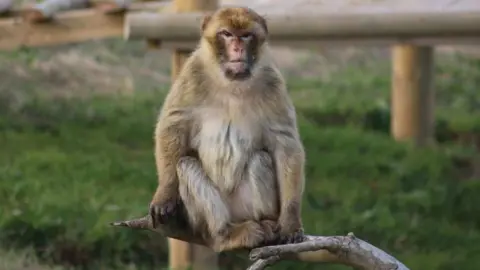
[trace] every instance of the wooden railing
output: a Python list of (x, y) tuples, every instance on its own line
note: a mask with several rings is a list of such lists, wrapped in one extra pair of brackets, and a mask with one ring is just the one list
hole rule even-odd
[(113, 1), (87, 0), (47, 0), (36, 5), (13, 9), (11, 0), (0, 0), (0, 50), (12, 50), (21, 47), (35, 47), (64, 44), (79, 42), (84, 42), (89, 40), (116, 37), (122, 37), (124, 25), (124, 12), (129, 11), (143, 11), (148, 10), (157, 11), (170, 6), (171, 2), (134, 2), (117, 0)]
[[(434, 106), (434, 94), (432, 78), (433, 62), (433, 49), (434, 45), (455, 44), (480, 44), (480, 5), (477, 10), (402, 12), (393, 12), (387, 13), (373, 12), (327, 13), (315, 12), (303, 13), (291, 12), (266, 15), (270, 33), (269, 42), (273, 45), (278, 45), (296, 48), (317, 48), (321, 46), (348, 44), (349, 45), (383, 45), (392, 46), (393, 67), (392, 72), (392, 116), (391, 133), (397, 140), (407, 140), (412, 139), (420, 146), (432, 141), (434, 124), (433, 110)], [(151, 39), (160, 40), (163, 48), (191, 49), (200, 38), (199, 23), (204, 14), (200, 12), (180, 14), (162, 14), (146, 12), (127, 13), (124, 34), (126, 40), (143, 39)]]

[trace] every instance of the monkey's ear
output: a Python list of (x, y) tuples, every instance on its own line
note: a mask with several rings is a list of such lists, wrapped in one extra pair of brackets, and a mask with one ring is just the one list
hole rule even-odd
[(268, 28), (266, 20), (263, 16), (258, 16), (258, 22), (264, 29), (266, 34), (268, 34)]
[(201, 31), (203, 32), (206, 28), (208, 24), (211, 20), (212, 16), (212, 14), (206, 14), (202, 20), (201, 27)]

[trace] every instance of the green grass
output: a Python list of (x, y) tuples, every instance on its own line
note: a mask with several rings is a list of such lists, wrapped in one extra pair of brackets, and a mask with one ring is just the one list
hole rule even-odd
[[(300, 80), (293, 78), (289, 82), (292, 94), (297, 106), (303, 111), (309, 119), (319, 124), (338, 125), (343, 126), (347, 124), (366, 127), (366, 128), (388, 133), (390, 125), (390, 103), (391, 73), (389, 61), (374, 62), (362, 65), (353, 65), (331, 75), (329, 79), (312, 79)], [(465, 133), (480, 132), (480, 96), (478, 92), (480, 85), (480, 60), (471, 60), (461, 56), (444, 57), (440, 55), (435, 67), (435, 110), (437, 121), (436, 137), (441, 141), (451, 139), (452, 136)]]
[(8, 252), (0, 249), (0, 270), (67, 270), (60, 266), (52, 266), (43, 264), (39, 262), (35, 255), (35, 253), (30, 250), (19, 252)]
[(6, 210), (0, 217), (3, 234), (1, 242), (21, 247), (32, 245), (38, 250), (45, 250), (47, 256), (59, 261), (71, 261), (76, 264), (84, 264), (106, 256), (115, 259), (147, 256), (154, 254), (146, 252), (144, 256), (138, 251), (150, 240), (142, 233), (125, 230), (115, 230), (107, 226), (113, 220), (145, 214), (149, 200), (156, 185), (152, 149), (152, 129), (157, 108), (151, 97), (118, 99), (102, 97), (97, 100), (66, 102), (59, 101), (43, 103), (37, 100), (27, 104), (21, 110), (2, 115), (0, 142), (2, 149), (0, 153), (0, 175), (2, 208)]
[[(409, 145), (394, 142), (389, 135), (388, 69), (347, 69), (326, 80), (289, 80), (292, 95), (298, 107), (300, 132), (307, 150), (307, 184), (303, 215), (306, 231), (311, 234), (333, 235), (353, 232), (359, 237), (391, 253), (412, 269), (446, 270), (451, 269), (477, 269), (480, 262), (479, 252), (480, 230), (480, 182), (474, 171), (476, 153), (470, 145), (463, 145), (452, 138), (465, 133), (478, 135), (478, 104), (480, 96), (476, 91), (480, 82), (480, 62), (457, 59), (454, 63), (442, 62), (437, 70), (438, 84), (438, 124), (437, 135), (443, 143), (428, 149), (415, 149)], [(154, 91), (138, 91), (134, 95), (96, 96), (80, 99), (38, 97), (31, 93), (19, 103), (11, 103), (8, 94), (0, 94), (0, 214), (0, 244), (2, 248), (15, 249), (33, 248), (38, 256), (45, 260), (86, 269), (120, 268), (135, 262), (138, 269), (151, 269), (167, 262), (166, 239), (144, 232), (110, 228), (107, 223), (115, 220), (143, 216), (156, 186), (156, 176), (153, 155), (153, 125), (167, 88)], [(320, 269), (320, 266), (296, 263), (294, 269)], [(286, 269), (293, 263), (283, 262), (278, 269)], [(321, 265), (322, 269), (346, 269), (339, 267)]]

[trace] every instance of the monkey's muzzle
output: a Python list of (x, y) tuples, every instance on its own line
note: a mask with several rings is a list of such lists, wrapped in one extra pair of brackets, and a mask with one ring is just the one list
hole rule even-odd
[(226, 63), (225, 64), (225, 71), (227, 76), (233, 79), (240, 79), (248, 77), (250, 74), (250, 69), (249, 64), (245, 61), (237, 60), (239, 61), (230, 61)]

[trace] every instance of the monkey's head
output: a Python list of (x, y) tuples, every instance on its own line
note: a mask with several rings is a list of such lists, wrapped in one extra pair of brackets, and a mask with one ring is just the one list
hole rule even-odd
[(218, 10), (212, 14), (204, 17), (201, 28), (202, 32), (202, 36), (206, 41), (212, 52), (217, 63), (227, 79), (232, 80), (243, 80), (249, 78), (252, 74), (252, 70), (258, 62), (261, 52), (262, 47), (266, 39), (268, 32), (266, 21), (264, 18), (251, 9), (243, 7), (226, 7)]

